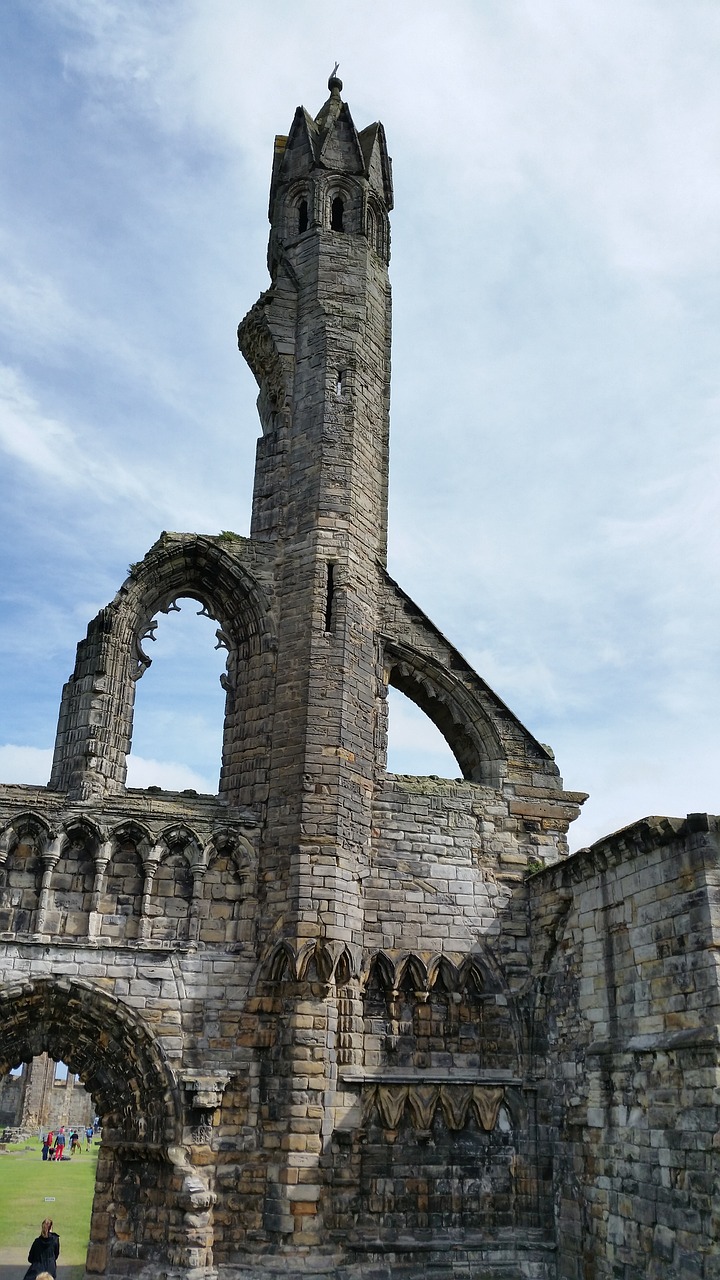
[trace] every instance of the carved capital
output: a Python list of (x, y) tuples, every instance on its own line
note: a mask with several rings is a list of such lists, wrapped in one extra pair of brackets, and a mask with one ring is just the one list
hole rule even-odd
[(229, 1073), (219, 1073), (215, 1075), (185, 1075), (183, 1082), (186, 1104), (190, 1110), (195, 1111), (212, 1113), (221, 1106), (223, 1094), (229, 1078)]

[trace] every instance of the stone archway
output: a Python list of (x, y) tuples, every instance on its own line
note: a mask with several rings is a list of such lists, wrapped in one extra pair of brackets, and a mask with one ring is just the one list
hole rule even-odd
[(140, 1016), (115, 998), (82, 980), (60, 978), (23, 981), (0, 989), (0, 1075), (43, 1053), (66, 1063), (92, 1095), (103, 1126), (103, 1142), (99, 1156), (86, 1273), (108, 1277), (151, 1275), (157, 1280), (166, 1275), (212, 1275), (212, 1230), (209, 1211), (214, 1198), (190, 1163), (183, 1144), (183, 1111), (179, 1086), (167, 1058)]

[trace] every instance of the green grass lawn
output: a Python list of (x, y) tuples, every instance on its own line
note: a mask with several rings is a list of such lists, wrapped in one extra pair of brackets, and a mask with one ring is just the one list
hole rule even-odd
[(4, 1263), (25, 1264), (28, 1250), (33, 1240), (40, 1232), (40, 1224), (45, 1217), (51, 1217), (61, 1242), (60, 1263), (82, 1266), (85, 1261), (89, 1236), (90, 1219), (99, 1146), (93, 1145), (89, 1151), (73, 1156), (71, 1161), (42, 1162), (39, 1139), (22, 1147), (9, 1146), (0, 1155), (0, 1257)]

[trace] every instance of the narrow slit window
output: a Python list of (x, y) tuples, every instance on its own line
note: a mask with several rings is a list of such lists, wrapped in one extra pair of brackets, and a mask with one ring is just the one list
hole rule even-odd
[(336, 394), (339, 398), (344, 394), (345, 386), (345, 370), (341, 369), (337, 371), (336, 386)]
[(307, 200), (303, 199), (300, 203), (298, 209), (298, 234), (303, 234), (308, 228), (308, 205)]
[(334, 573), (335, 566), (332, 562), (328, 562), (327, 567), (326, 601), (325, 612), (325, 632), (331, 632), (334, 627), (334, 596), (335, 592)]
[(375, 219), (371, 210), (368, 210), (367, 219), (367, 238), (372, 247), (376, 249), (376, 234)]
[(344, 231), (344, 203), (341, 197), (335, 197), (332, 202), (331, 209), (331, 229), (337, 231)]

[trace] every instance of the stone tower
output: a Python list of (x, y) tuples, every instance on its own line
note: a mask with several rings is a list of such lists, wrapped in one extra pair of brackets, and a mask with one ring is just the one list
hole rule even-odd
[(371, 125), (359, 134), (340, 95), (341, 81), (331, 77), (329, 99), (315, 121), (299, 107), (288, 138), (276, 138), (270, 198), (271, 231), (268, 258), (272, 284), (239, 327), (239, 343), (260, 385), (258, 404), (264, 434), (258, 444), (251, 536), (272, 556), (276, 592), (277, 658), (274, 712), (269, 759), (264, 868), (271, 885), (264, 902), (263, 927), (269, 938), (278, 927), (297, 947), (314, 935), (329, 944), (363, 945), (361, 882), (369, 863), (372, 799), (378, 736), (378, 574), (386, 559), (390, 348), (389, 211), (392, 207), (391, 171), (382, 125)]
[[(259, 438), (250, 537), (164, 533), (89, 627), (63, 695), (50, 785), (0, 787), (0, 1074), (45, 1053), (68, 1064), (91, 1093), (104, 1127), (87, 1263), (87, 1276), (248, 1280), (264, 1277), (483, 1277), (564, 1280), (683, 1272), (684, 1257), (701, 1257), (697, 1280), (711, 1280), (712, 1113), (706, 1097), (718, 1075), (716, 1026), (720, 1021), (712, 895), (718, 879), (717, 818), (650, 819), (568, 859), (567, 830), (585, 796), (565, 791), (551, 752), (536, 740), (389, 575), (386, 566), (390, 341), (389, 230), (393, 180), (381, 124), (357, 131), (334, 75), (328, 100), (315, 118), (299, 107), (288, 136), (276, 138), (270, 197), (269, 287), (239, 326), (239, 344), (259, 383)], [(215, 619), (227, 658), (223, 761), (217, 797), (125, 787), (135, 687), (150, 661), (143, 647), (157, 616), (188, 597)], [(386, 770), (388, 686), (408, 695), (440, 729), (459, 763), (456, 780), (390, 775)], [(677, 1124), (692, 1132), (692, 1151), (671, 1138)]]

